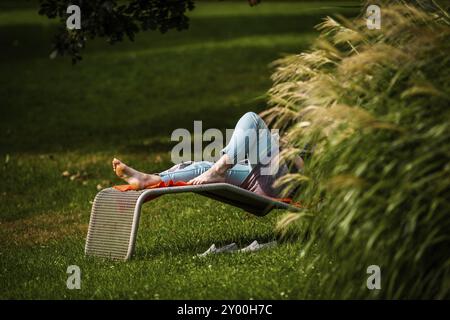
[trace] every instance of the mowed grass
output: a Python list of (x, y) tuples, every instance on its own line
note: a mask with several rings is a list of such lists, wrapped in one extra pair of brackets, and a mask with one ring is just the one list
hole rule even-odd
[[(276, 248), (251, 254), (225, 254), (199, 259), (194, 256), (204, 251), (213, 243), (223, 245), (234, 242), (244, 247), (255, 239), (261, 242), (278, 239), (274, 229), (277, 219), (284, 212), (274, 211), (264, 218), (257, 218), (238, 209), (196, 195), (177, 195), (160, 198), (144, 206), (135, 255), (131, 262), (121, 263), (84, 257), (84, 244), (92, 201), (98, 189), (121, 183), (112, 172), (110, 162), (114, 156), (143, 171), (158, 172), (170, 166), (171, 132), (178, 127), (193, 130), (193, 120), (203, 120), (203, 128), (232, 128), (238, 117), (247, 111), (258, 112), (266, 108), (264, 96), (271, 83), (269, 63), (285, 53), (295, 53), (307, 48), (316, 34), (313, 28), (327, 14), (354, 14), (359, 9), (350, 3), (293, 3), (267, 2), (253, 9), (244, 3), (200, 3), (191, 16), (191, 25), (188, 31), (165, 34), (149, 33), (139, 35), (134, 43), (126, 42), (111, 46), (99, 40), (89, 42), (82, 62), (72, 67), (68, 58), (48, 59), (55, 24), (36, 14), (37, 9), (6, 4), (0, 14), (0, 102), (2, 113), (0, 120), (0, 298), (40, 298), (63, 299), (92, 298), (158, 299), (199, 298), (233, 299), (284, 298), (320, 298), (320, 274), (328, 270), (315, 270), (314, 255), (302, 255), (302, 243), (283, 241)], [(67, 269), (68, 265), (79, 265), (82, 272), (82, 290), (66, 289)], [(69, 178), (61, 176), (64, 171), (70, 172)]]

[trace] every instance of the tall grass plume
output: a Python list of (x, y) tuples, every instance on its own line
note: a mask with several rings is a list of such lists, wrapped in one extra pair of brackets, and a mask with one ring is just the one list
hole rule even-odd
[[(327, 17), (317, 28), (321, 33), (310, 52), (287, 56), (274, 62), (273, 86), (269, 92), (270, 109), (264, 113), (265, 118), (274, 125), (282, 129), (286, 146), (284, 155), (288, 158), (302, 152), (311, 153), (301, 175), (288, 177), (289, 190), (300, 184), (296, 197), (304, 204), (305, 210), (301, 215), (290, 214), (280, 221), (279, 228), (283, 231), (298, 225), (295, 232), (304, 235), (305, 255), (314, 247), (320, 254), (313, 266), (322, 273), (319, 284), (322, 298), (450, 298), (450, 55), (450, 18), (447, 10), (433, 1), (378, 1), (381, 7), (382, 19), (381, 30), (371, 30), (367, 28), (364, 14), (354, 20)], [(381, 269), (381, 290), (369, 290), (366, 286), (368, 265), (378, 265)]]

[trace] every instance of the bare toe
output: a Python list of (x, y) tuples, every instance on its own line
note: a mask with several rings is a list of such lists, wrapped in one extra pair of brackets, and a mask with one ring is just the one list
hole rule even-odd
[(114, 158), (112, 162), (113, 170), (116, 171), (116, 167), (120, 164), (121, 164), (121, 161), (116, 158)]
[(114, 157), (113, 164), (113, 168), (116, 175), (122, 178), (126, 175), (125, 171), (126, 167), (126, 165), (119, 160), (115, 158)]

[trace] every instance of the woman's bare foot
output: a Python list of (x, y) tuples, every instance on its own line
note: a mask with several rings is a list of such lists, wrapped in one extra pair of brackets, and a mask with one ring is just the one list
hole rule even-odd
[(202, 184), (226, 182), (226, 174), (227, 170), (233, 166), (228, 156), (225, 154), (208, 170), (202, 174), (195, 178), (190, 180), (189, 183), (195, 185)]
[(218, 172), (214, 166), (202, 174), (195, 178), (190, 180), (189, 183), (193, 184), (194, 185), (203, 184), (214, 183), (225, 182), (225, 174), (222, 174)]
[(112, 164), (113, 169), (117, 176), (121, 178), (131, 185), (138, 189), (142, 189), (150, 185), (158, 184), (162, 179), (157, 175), (151, 174), (146, 174), (138, 171), (130, 167), (123, 163), (118, 159), (114, 158)]

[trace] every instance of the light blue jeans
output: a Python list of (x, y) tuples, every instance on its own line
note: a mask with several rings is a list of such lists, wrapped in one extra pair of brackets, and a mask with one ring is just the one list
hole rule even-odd
[[(242, 184), (263, 156), (267, 157), (267, 148), (271, 149), (271, 136), (270, 131), (265, 123), (260, 116), (253, 112), (247, 112), (238, 121), (228, 144), (222, 151), (222, 155), (226, 153), (233, 162), (234, 166), (227, 171), (226, 176), (226, 182), (238, 186)], [(207, 161), (189, 161), (178, 164), (167, 170), (158, 174), (165, 183), (171, 180), (175, 182), (180, 181), (188, 181), (200, 175), (212, 167), (214, 163)], [(248, 156), (257, 154), (257, 158), (249, 161)], [(265, 143), (259, 144), (260, 139), (265, 139)], [(245, 134), (252, 131), (254, 135)], [(260, 148), (260, 144), (267, 147)]]

